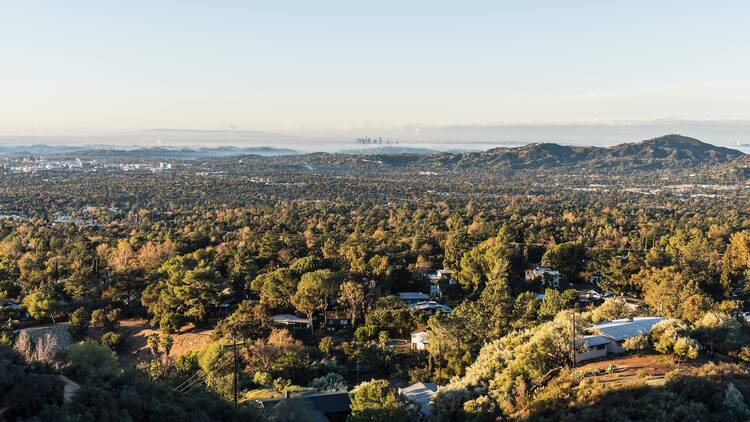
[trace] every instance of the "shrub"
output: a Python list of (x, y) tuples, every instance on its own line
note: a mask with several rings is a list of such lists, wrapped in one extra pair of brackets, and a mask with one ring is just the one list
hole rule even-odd
[(101, 336), (100, 343), (115, 352), (119, 351), (123, 343), (124, 337), (121, 333), (111, 331), (105, 333)]

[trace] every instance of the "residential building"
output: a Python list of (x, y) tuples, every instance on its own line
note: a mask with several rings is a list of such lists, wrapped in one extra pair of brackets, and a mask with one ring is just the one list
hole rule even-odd
[(344, 391), (338, 391), (334, 392), (312, 393), (306, 393), (278, 398), (261, 399), (256, 401), (257, 405), (261, 408), (266, 409), (272, 408), (280, 402), (284, 400), (306, 400), (310, 402), (314, 410), (315, 414), (310, 416), (314, 418), (311, 422), (321, 421), (320, 422), (330, 421), (332, 422), (345, 421), (350, 412), (350, 401), (348, 392)]
[(285, 326), (289, 328), (296, 329), (304, 329), (302, 328), (311, 329), (311, 320), (299, 317), (289, 314), (280, 314), (278, 315), (274, 315), (271, 317), (273, 324)]
[(441, 304), (435, 301), (424, 301), (409, 305), (409, 308), (415, 310), (424, 312), (428, 314), (432, 314), (439, 311), (443, 313), (448, 313), (452, 312), (452, 308), (446, 305)]
[(411, 334), (411, 349), (421, 351), (426, 350), (428, 342), (427, 331), (418, 331)]
[(403, 301), (408, 304), (413, 304), (429, 300), (429, 295), (425, 293), (419, 292), (402, 292), (398, 294), (399, 298)]
[(438, 390), (438, 386), (436, 384), (430, 383), (417, 382), (404, 388), (399, 388), (399, 393), (419, 406), (421, 411), (426, 417), (430, 417), (430, 403)]
[(352, 322), (347, 312), (343, 310), (329, 310), (325, 312), (326, 324), (326, 331), (336, 331), (342, 329), (349, 328), (352, 326)]
[(577, 349), (580, 347), (581, 343), (585, 346), (585, 351), (577, 351), (576, 356), (576, 363), (584, 362), (585, 361), (602, 357), (607, 356), (607, 345), (612, 341), (609, 338), (598, 335), (587, 335), (575, 340), (576, 342)]
[(591, 332), (610, 339), (610, 341), (607, 345), (607, 353), (624, 353), (625, 351), (622, 346), (625, 340), (637, 336), (650, 334), (653, 326), (666, 319), (663, 317), (633, 317), (624, 319), (614, 320), (593, 325), (590, 329)]
[(558, 289), (560, 286), (560, 279), (561, 275), (559, 271), (549, 267), (537, 266), (526, 270), (525, 275), (525, 279), (528, 281), (540, 281), (545, 286)]

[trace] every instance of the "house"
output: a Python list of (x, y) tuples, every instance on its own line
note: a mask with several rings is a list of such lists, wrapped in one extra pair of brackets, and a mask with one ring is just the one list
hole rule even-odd
[(576, 354), (576, 363), (603, 357), (609, 354), (617, 354), (625, 352), (623, 345), (624, 341), (633, 337), (650, 334), (653, 326), (666, 319), (662, 317), (634, 317), (595, 324), (588, 329), (592, 334), (583, 336), (576, 340), (576, 347), (578, 351)]
[(325, 327), (327, 331), (336, 331), (342, 329), (348, 328), (352, 326), (352, 322), (347, 312), (343, 310), (329, 310), (325, 312), (326, 323), (326, 327)]
[(428, 341), (427, 331), (418, 331), (411, 334), (411, 349), (421, 351), (426, 350)]
[(338, 391), (334, 392), (312, 393), (306, 393), (299, 395), (257, 400), (257, 406), (263, 409), (271, 409), (283, 400), (306, 400), (310, 402), (317, 416), (312, 422), (317, 421), (323, 422), (328, 421), (334, 422), (345, 421), (350, 412), (350, 401), (348, 392), (344, 391)]
[[(586, 335), (576, 340), (576, 363), (584, 362), (585, 361), (602, 357), (607, 356), (607, 346), (611, 341), (609, 338), (598, 335)], [(583, 345), (585, 350), (581, 350), (581, 345)]]
[(607, 345), (607, 353), (624, 353), (625, 351), (622, 346), (625, 340), (637, 336), (650, 334), (653, 326), (666, 319), (663, 317), (634, 317), (624, 319), (614, 320), (593, 325), (589, 331), (607, 338), (611, 341)]
[(597, 291), (592, 289), (587, 290), (580, 290), (576, 291), (576, 296), (579, 303), (586, 304), (592, 303), (597, 305), (603, 303), (604, 299), (603, 295)]
[(399, 393), (419, 406), (421, 411), (426, 417), (430, 417), (430, 404), (438, 389), (437, 384), (418, 382), (403, 388), (399, 388)]
[(548, 267), (536, 266), (525, 271), (525, 279), (528, 281), (541, 281), (543, 285), (556, 289), (560, 287), (560, 273), (558, 270)]
[(294, 315), (288, 314), (279, 314), (271, 317), (273, 323), (277, 325), (282, 325), (294, 329), (304, 329), (302, 328), (311, 329), (311, 321), (308, 319), (298, 317)]
[(429, 300), (429, 295), (424, 293), (418, 292), (402, 292), (398, 294), (399, 298), (403, 301), (408, 304), (412, 304)]
[(443, 313), (448, 313), (452, 312), (452, 308), (446, 305), (441, 304), (435, 301), (424, 301), (409, 305), (409, 308), (415, 310), (424, 312), (430, 315), (439, 311)]
[(449, 285), (453, 285), (457, 283), (453, 277), (453, 271), (444, 269), (442, 269), (435, 272), (427, 275), (430, 281), (430, 297), (439, 299), (442, 298), (443, 293)]

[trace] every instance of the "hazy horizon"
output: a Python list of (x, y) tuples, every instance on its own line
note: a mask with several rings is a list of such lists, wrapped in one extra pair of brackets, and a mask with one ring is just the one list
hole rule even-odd
[[(247, 130), (240, 128), (230, 129), (196, 129), (162, 128), (94, 134), (0, 136), (0, 146), (22, 146), (32, 144), (72, 146), (168, 147), (264, 147), (287, 148), (303, 152), (323, 151), (332, 152), (381, 146), (427, 148), (441, 151), (452, 150), (483, 150), (499, 146), (518, 146), (534, 142), (549, 142), (567, 145), (596, 146), (603, 147), (624, 143), (636, 142), (672, 133), (677, 133), (719, 146), (726, 146), (749, 152), (748, 145), (750, 138), (744, 135), (750, 132), (750, 120), (690, 121), (675, 119), (664, 119), (651, 121), (607, 122), (499, 124), (478, 125), (420, 126), (358, 128), (349, 130), (281, 133)], [(383, 138), (384, 145), (361, 145), (354, 143), (358, 137)]]
[(466, 4), (382, 2), (376, 4), (284, 2), (276, 4), (228, 1), (221, 4), (134, 1), (125, 4), (74, 1), (70, 2), (14, 2), (5, 5), (0, 19), (0, 53), (4, 59), (0, 107), (0, 143), (22, 136), (123, 141), (130, 134), (156, 128), (258, 131), (294, 137), (298, 143), (343, 142), (360, 136), (389, 137), (412, 143), (530, 142), (537, 141), (607, 145), (677, 132), (722, 145), (750, 139), (750, 58), (744, 52), (750, 29), (745, 23), (750, 3), (725, 1), (720, 9), (709, 3), (657, 2), (636, 1), (621, 4), (538, 2), (529, 5), (479, 1)]

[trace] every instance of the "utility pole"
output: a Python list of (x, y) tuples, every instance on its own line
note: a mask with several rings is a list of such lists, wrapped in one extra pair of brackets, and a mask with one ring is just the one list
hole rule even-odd
[(575, 322), (576, 315), (576, 311), (574, 307), (572, 317), (572, 367), (576, 367), (576, 346), (575, 342), (576, 332), (576, 320)]
[(233, 342), (234, 365), (233, 378), (233, 392), (234, 404), (236, 408), (238, 405), (238, 364), (237, 343)]

